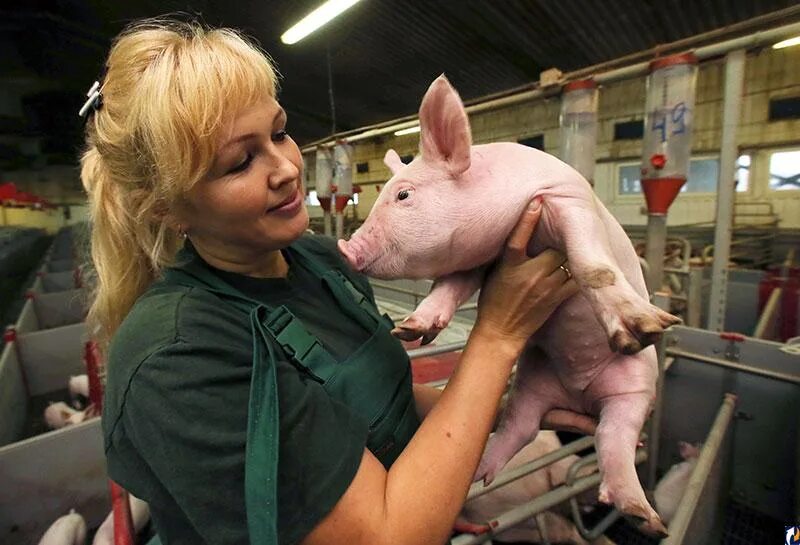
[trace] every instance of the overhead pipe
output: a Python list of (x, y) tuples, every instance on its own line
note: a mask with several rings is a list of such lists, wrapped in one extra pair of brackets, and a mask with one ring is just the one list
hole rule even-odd
[[(726, 54), (737, 49), (749, 49), (765, 45), (770, 45), (782, 39), (800, 34), (800, 21), (790, 24), (696, 48), (692, 50), (699, 61)], [(341, 133), (315, 141), (302, 148), (303, 153), (314, 151), (319, 147), (328, 147), (343, 139), (350, 143), (380, 136), (418, 125), (417, 115), (411, 115)], [(565, 83), (590, 76), (600, 85), (646, 75), (651, 61), (647, 60), (619, 68), (605, 69), (610, 63), (603, 63), (564, 74)], [(536, 87), (528, 90), (495, 98), (497, 94), (489, 95), (465, 107), (469, 115), (502, 108), (543, 97), (545, 93), (543, 89)], [(689, 39), (679, 41), (652, 48), (646, 52), (650, 56), (662, 55), (668, 51), (673, 51), (679, 48), (690, 49), (692, 45), (709, 38), (707, 34), (701, 34)], [(784, 18), (796, 16), (800, 10), (793, 9)]]

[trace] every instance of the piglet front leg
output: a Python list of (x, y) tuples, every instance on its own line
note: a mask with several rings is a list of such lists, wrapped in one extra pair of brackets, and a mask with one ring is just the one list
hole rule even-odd
[(469, 299), (481, 285), (486, 267), (481, 267), (469, 271), (453, 273), (436, 279), (430, 292), (417, 307), (414, 312), (392, 330), (393, 335), (405, 341), (412, 341), (422, 337), (422, 344), (429, 344), (448, 325), (459, 306)]

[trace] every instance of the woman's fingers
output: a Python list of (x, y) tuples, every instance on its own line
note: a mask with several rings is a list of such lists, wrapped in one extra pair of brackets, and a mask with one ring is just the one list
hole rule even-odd
[(527, 248), (530, 240), (541, 215), (541, 198), (537, 197), (532, 200), (514, 228), (506, 243), (505, 256), (505, 260), (513, 264), (517, 264), (527, 259)]

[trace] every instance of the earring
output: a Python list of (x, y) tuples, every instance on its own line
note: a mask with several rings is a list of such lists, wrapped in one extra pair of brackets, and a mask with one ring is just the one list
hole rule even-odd
[(178, 228), (178, 234), (181, 238), (186, 239), (188, 236), (188, 232), (184, 229), (182, 225), (179, 225)]

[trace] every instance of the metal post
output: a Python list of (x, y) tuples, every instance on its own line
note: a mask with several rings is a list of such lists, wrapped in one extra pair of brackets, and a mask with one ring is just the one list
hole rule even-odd
[(708, 316), (708, 329), (721, 332), (724, 328), (728, 267), (735, 195), (734, 178), (737, 155), (736, 133), (740, 117), (745, 61), (745, 51), (740, 49), (727, 54), (726, 63), (722, 140), (720, 158), (720, 171), (717, 194), (716, 220), (714, 244), (714, 254), (711, 283), (711, 293)]
[(333, 231), (332, 230), (331, 211), (324, 211), (324, 234), (327, 236), (332, 236)]
[(666, 345), (664, 336), (656, 347), (658, 371), (656, 387), (656, 395), (654, 403), (652, 415), (649, 422), (648, 433), (648, 458), (646, 466), (645, 485), (651, 490), (655, 488), (656, 482), (659, 444), (663, 408), (663, 390), (665, 367)]
[(339, 212), (337, 211), (335, 216), (336, 218), (336, 235), (335, 235), (337, 239), (344, 239), (344, 227), (343, 229), (344, 219), (343, 212)]
[(703, 268), (699, 267), (691, 267), (687, 280), (687, 297), (686, 326), (701, 328), (701, 310), (703, 282)]
[(661, 289), (663, 274), (664, 251), (665, 251), (667, 228), (666, 226), (667, 218), (666, 214), (648, 214), (646, 249), (646, 260), (649, 266), (649, 273), (647, 279), (647, 285), (649, 293), (653, 293)]

